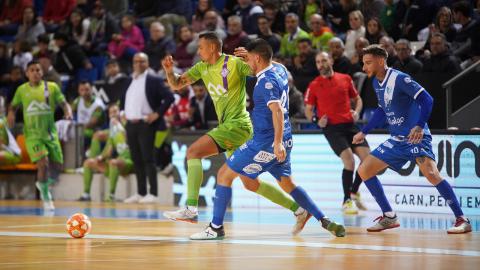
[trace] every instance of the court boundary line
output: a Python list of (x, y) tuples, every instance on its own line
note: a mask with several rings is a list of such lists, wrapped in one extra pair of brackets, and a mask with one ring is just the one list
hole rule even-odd
[[(265, 240), (247, 240), (233, 239), (201, 241), (189, 240), (191, 239), (176, 237), (148, 236), (109, 235), (96, 234), (92, 234), (87, 236), (87, 239), (122, 240), (141, 241), (166, 241), (180, 243), (219, 243), (245, 245), (268, 246), (298, 247), (315, 248), (343, 249), (352, 250), (383, 251), (387, 251), (405, 253), (415, 253), (437, 255), (453, 255), (471, 257), (480, 257), (480, 251), (472, 250), (462, 250), (444, 249), (396, 246), (365, 245), (353, 244), (337, 244), (314, 242), (277, 241)], [(70, 239), (66, 233), (52, 233), (30, 232), (0, 231), (0, 236), (58, 238)], [(83, 241), (81, 240), (73, 240), (76, 241)]]

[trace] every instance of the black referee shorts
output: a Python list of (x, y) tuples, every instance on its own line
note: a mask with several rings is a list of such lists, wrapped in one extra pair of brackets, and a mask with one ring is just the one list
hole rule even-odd
[(352, 144), (353, 136), (358, 133), (360, 130), (355, 124), (351, 123), (344, 123), (346, 124), (328, 125), (323, 130), (324, 134), (330, 146), (337, 156), (340, 156), (341, 152), (348, 148), (353, 148), (362, 146), (369, 147), (368, 143), (365, 139), (364, 142), (360, 144)]

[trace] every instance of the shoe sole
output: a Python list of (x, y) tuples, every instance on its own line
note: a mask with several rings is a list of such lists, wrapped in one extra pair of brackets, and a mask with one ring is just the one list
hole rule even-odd
[(348, 215), (357, 215), (358, 213), (358, 211), (350, 211), (352, 212), (347, 211), (343, 211), (343, 214)]
[(298, 235), (304, 228), (309, 219), (312, 217), (312, 214), (308, 213), (308, 214), (305, 220), (302, 225), (298, 231), (299, 232), (292, 232), (293, 235)]
[(190, 240), (200, 241), (211, 240), (209, 241), (214, 240), (223, 240), (224, 238), (224, 236), (220, 236), (222, 237), (210, 238), (199, 238), (201, 239), (190, 238)]
[(197, 224), (198, 222), (198, 218), (192, 219), (184, 219), (174, 218), (167, 216), (164, 212), (163, 216), (168, 219), (174, 221), (187, 222), (185, 223)]
[(380, 232), (385, 230), (392, 229), (400, 227), (400, 224), (396, 224), (396, 225), (391, 226), (387, 228), (381, 229), (376, 230), (367, 228), (367, 231), (370, 232)]
[(472, 232), (471, 228), (470, 230), (466, 230), (462, 232), (451, 232), (447, 231), (447, 234), (464, 234)]

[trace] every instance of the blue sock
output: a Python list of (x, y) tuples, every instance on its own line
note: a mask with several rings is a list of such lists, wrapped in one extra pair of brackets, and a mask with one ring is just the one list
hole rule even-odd
[(456, 217), (463, 216), (463, 212), (461, 208), (453, 190), (449, 183), (445, 180), (442, 180), (436, 187), (439, 192), (443, 198), (447, 201), (447, 203), (453, 212), (455, 216)]
[(232, 195), (232, 191), (231, 187), (230, 187), (218, 185), (216, 187), (214, 203), (214, 209), (212, 223), (218, 226), (222, 226), (226, 210), (227, 207), (231, 199)]
[(365, 181), (364, 182), (367, 187), (372, 195), (373, 196), (380, 207), (383, 213), (388, 212), (392, 212), (392, 209), (386, 197), (382, 186), (379, 180), (376, 176), (373, 177)]
[(304, 189), (299, 186), (297, 186), (294, 190), (290, 192), (290, 194), (297, 203), (308, 212), (312, 214), (316, 219), (320, 221), (325, 215), (320, 211), (313, 201), (305, 191)]

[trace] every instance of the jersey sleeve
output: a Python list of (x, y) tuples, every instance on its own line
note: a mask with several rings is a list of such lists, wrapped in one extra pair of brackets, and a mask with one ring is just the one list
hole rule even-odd
[(201, 76), (204, 66), (202, 63), (203, 62), (198, 62), (188, 70), (187, 71), (186, 73), (189, 78), (194, 82), (198, 81), (201, 77)]
[(399, 86), (401, 91), (405, 93), (414, 99), (416, 99), (419, 94), (423, 91), (425, 91), (425, 89), (419, 84), (416, 81), (412, 80), (410, 76), (406, 75), (402, 75), (397, 77), (397, 82)]
[(57, 105), (62, 103), (66, 101), (64, 96), (61, 91), (59, 87), (56, 83), (50, 83), (49, 87), (51, 87), (52, 91), (52, 97), (54, 101)]
[(247, 76), (252, 75), (252, 71), (249, 65), (239, 58), (236, 59), (237, 63), (237, 68), (240, 74), (244, 76)]
[(22, 89), (22, 86), (19, 86), (16, 90), (13, 98), (11, 102), (12, 107), (13, 106), (17, 106), (21, 105), (21, 92), (23, 91), (19, 91)]
[(314, 82), (310, 83), (306, 91), (305, 96), (305, 100), (304, 98), (305, 104), (309, 105), (316, 106), (316, 97), (313, 90), (314, 84), (312, 83)]
[(261, 80), (260, 80), (257, 87), (260, 87), (263, 94), (264, 100), (267, 105), (267, 107), (270, 103), (277, 102), (281, 103), (280, 88), (280, 87), (274, 82), (266, 78), (265, 78)]
[(355, 86), (353, 80), (349, 77), (351, 76), (346, 76), (345, 79), (347, 80), (348, 90), (348, 94), (350, 98), (356, 98), (358, 96), (358, 92)]

